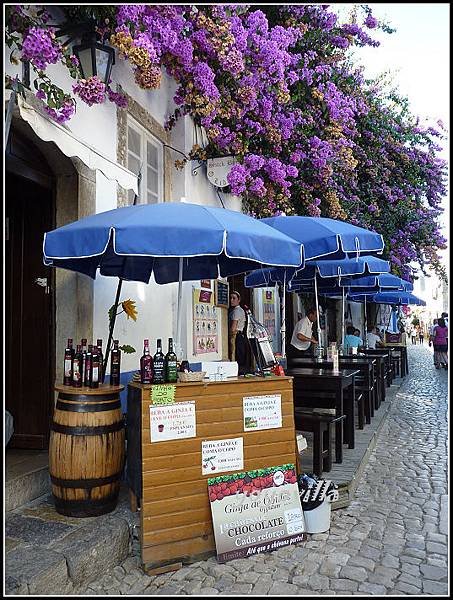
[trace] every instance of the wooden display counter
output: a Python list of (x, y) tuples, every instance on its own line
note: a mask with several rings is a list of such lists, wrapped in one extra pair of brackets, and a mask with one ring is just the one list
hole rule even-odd
[[(243, 438), (243, 468), (235, 471), (222, 471), (221, 475), (292, 463), (296, 464), (296, 443), (294, 421), (292, 377), (273, 377), (233, 378), (220, 382), (208, 381), (176, 384), (174, 404), (195, 401), (196, 437), (151, 442), (150, 413), (152, 385), (129, 383), (128, 390), (127, 432), (127, 477), (131, 492), (131, 509), (136, 500), (140, 505), (141, 558), (145, 570), (156, 573), (180, 567), (183, 561), (215, 551), (215, 546), (206, 480), (218, 472), (202, 475), (202, 441)], [(244, 432), (243, 397), (281, 396), (282, 427)]]

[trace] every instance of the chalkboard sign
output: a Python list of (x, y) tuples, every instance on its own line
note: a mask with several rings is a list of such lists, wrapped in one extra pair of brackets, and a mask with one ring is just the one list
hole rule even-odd
[(216, 280), (215, 290), (216, 294), (216, 305), (218, 306), (229, 307), (229, 287), (228, 283), (224, 283)]

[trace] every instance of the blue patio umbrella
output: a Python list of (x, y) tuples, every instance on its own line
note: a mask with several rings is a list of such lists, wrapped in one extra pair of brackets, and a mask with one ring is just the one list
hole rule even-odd
[(304, 261), (322, 257), (327, 258), (344, 258), (349, 254), (360, 255), (382, 253), (384, 249), (384, 242), (382, 236), (376, 232), (359, 227), (343, 221), (321, 217), (295, 216), (281, 216), (265, 218), (261, 220), (289, 236), (301, 242), (303, 246)]
[[(245, 287), (262, 287), (278, 283), (283, 285), (283, 291), (286, 286), (289, 291), (293, 291), (299, 289), (299, 283), (302, 285), (306, 284), (311, 290), (316, 281), (317, 275), (329, 286), (333, 285), (333, 280), (342, 280), (341, 276), (385, 273), (390, 270), (389, 262), (374, 256), (358, 256), (354, 258), (322, 259), (308, 261), (302, 269), (278, 268), (259, 269), (247, 275), (245, 279)], [(285, 344), (285, 329), (283, 324), (282, 329), (282, 343), (283, 349)], [(342, 313), (344, 318), (344, 294)], [(284, 323), (284, 307), (281, 321)], [(342, 320), (342, 332), (345, 326)]]
[[(366, 311), (367, 298), (369, 298), (376, 293), (388, 291), (411, 291), (413, 288), (413, 284), (392, 274), (386, 273), (380, 275), (360, 277), (344, 277), (340, 279), (338, 283), (339, 287), (343, 288), (342, 293), (344, 302), (344, 288), (347, 288), (347, 295), (351, 300), (353, 295), (361, 294), (363, 297), (365, 319), (364, 326), (364, 339), (366, 339), (367, 322)], [(323, 286), (320, 293), (324, 295), (336, 295), (338, 291), (334, 288), (328, 289), (327, 286)]]
[(353, 294), (350, 296), (351, 300), (358, 302), (371, 302), (379, 304), (402, 305), (416, 305), (425, 306), (426, 302), (408, 291), (386, 291), (384, 292), (380, 292), (373, 295), (361, 294)]
[(416, 305), (425, 306), (427, 303), (410, 292), (400, 291), (388, 291), (384, 292), (380, 292), (372, 295), (356, 294), (351, 294), (350, 299), (357, 302), (362, 302), (366, 301), (381, 304), (400, 305)]
[[(303, 260), (301, 267), (305, 267), (305, 261), (323, 258), (323, 259), (346, 258), (353, 255), (357, 256), (383, 253), (384, 243), (382, 235), (370, 230), (359, 227), (343, 221), (320, 217), (295, 216), (281, 216), (265, 218), (261, 220), (302, 243), (303, 247)], [(314, 280), (315, 286), (315, 296), (317, 315), (318, 340), (320, 338), (319, 310), (315, 276)]]
[(118, 277), (122, 280), (148, 282), (152, 273), (159, 284), (179, 281), (177, 332), (177, 342), (180, 343), (180, 311), (183, 280), (214, 279), (237, 274), (263, 266), (281, 266), (298, 267), (302, 261), (301, 243), (261, 221), (235, 211), (190, 203), (163, 203), (159, 204), (142, 204), (116, 209), (86, 217), (45, 234), (43, 250), (45, 264), (79, 272), (95, 278), (98, 269), (101, 275)]

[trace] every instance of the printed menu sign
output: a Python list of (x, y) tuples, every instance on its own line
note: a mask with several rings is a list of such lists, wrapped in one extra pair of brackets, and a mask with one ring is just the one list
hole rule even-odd
[(244, 431), (249, 431), (282, 427), (281, 394), (275, 395), (267, 395), (247, 397), (243, 397), (243, 407)]
[(241, 470), (244, 468), (243, 455), (243, 437), (239, 438), (202, 441), (202, 475)]
[(299, 494), (294, 463), (257, 470), (207, 479), (218, 561), (222, 562), (275, 550), (304, 540), (305, 527)]
[(149, 405), (150, 413), (150, 439), (151, 443), (178, 439), (196, 437), (195, 401), (189, 401), (185, 402), (178, 402), (173, 404)]

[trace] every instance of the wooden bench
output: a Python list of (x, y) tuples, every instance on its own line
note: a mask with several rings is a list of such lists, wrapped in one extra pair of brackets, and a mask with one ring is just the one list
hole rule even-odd
[(296, 409), (294, 414), (295, 422), (295, 430), (313, 432), (313, 473), (321, 477), (323, 472), (330, 472), (332, 468), (332, 444), (334, 427), (335, 423), (346, 418), (346, 414), (339, 417), (332, 414), (324, 414)]

